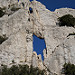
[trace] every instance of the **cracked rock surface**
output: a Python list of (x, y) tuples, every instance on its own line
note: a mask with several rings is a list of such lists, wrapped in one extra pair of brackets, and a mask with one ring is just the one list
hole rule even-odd
[[(71, 33), (75, 33), (75, 28), (71, 27), (65, 27), (67, 26), (60, 27), (57, 25), (58, 21), (58, 19), (57, 18), (62, 16), (66, 14), (70, 14), (74, 16), (75, 18), (75, 9), (67, 8), (63, 8), (57, 9), (53, 12), (49, 11), (44, 5), (37, 1), (33, 1), (31, 2), (28, 0), (22, 0), (18, 2), (17, 0), (0, 0), (0, 7), (3, 8), (5, 7), (7, 9), (3, 10), (5, 11), (5, 15), (1, 17), (0, 18), (0, 36), (4, 36), (4, 35), (9, 38), (1, 44), (0, 45), (0, 66), (1, 64), (5, 64), (9, 66), (10, 66), (14, 64), (26, 64), (31, 65), (31, 64), (35, 67), (39, 67), (40, 69), (44, 69), (49, 70), (48, 74), (52, 75), (56, 74), (58, 75), (62, 75), (61, 73), (63, 66), (64, 63), (70, 62), (74, 64), (75, 64), (75, 35), (73, 35), (67, 36)], [(43, 52), (44, 56), (44, 61), (42, 61), (41, 56), (42, 55), (37, 55), (37, 53), (35, 52), (33, 52), (33, 34), (40, 38), (44, 38), (46, 45), (46, 50), (45, 48)], [(10, 11), (11, 6), (14, 6), (15, 4), (15, 8), (17, 7), (20, 9), (14, 12), (11, 9)], [(32, 14), (29, 9), (31, 6), (32, 10)], [(14, 60), (15, 63), (11, 62)]]

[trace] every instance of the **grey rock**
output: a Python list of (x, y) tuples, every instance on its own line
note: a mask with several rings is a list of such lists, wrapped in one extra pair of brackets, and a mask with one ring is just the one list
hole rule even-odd
[[(35, 67), (39, 67), (41, 69), (46, 69), (47, 73), (47, 75), (53, 75), (57, 74), (58, 75), (63, 75), (61, 74), (63, 66), (63, 65), (66, 61), (66, 63), (71, 62), (73, 64), (75, 64), (75, 45), (75, 35), (71, 35), (69, 36), (70, 33), (75, 33), (75, 28), (71, 27), (67, 27), (67, 26), (60, 27), (57, 25), (58, 21), (58, 17), (60, 17), (66, 14), (70, 14), (74, 16), (75, 18), (75, 9), (67, 8), (56, 9), (54, 12), (49, 11), (44, 5), (39, 2), (35, 0), (31, 2), (28, 0), (21, 0), (18, 2), (17, 0), (13, 1), (7, 0), (0, 0), (0, 6), (1, 8), (6, 7), (5, 12), (7, 13), (2, 17), (0, 19), (0, 36), (7, 35), (5, 36), (9, 38), (1, 44), (0, 45), (0, 66), (1, 64), (5, 64), (9, 66), (10, 66), (14, 64), (24, 64), (33, 65)], [(44, 61), (42, 61), (41, 56), (42, 55), (37, 55), (37, 53), (35, 52), (33, 52), (33, 34), (40, 38), (44, 38), (46, 45), (46, 50), (45, 48), (43, 52), (44, 56)], [(15, 7), (19, 7), (20, 9), (14, 12), (11, 11), (11, 5), (15, 5)], [(29, 7), (33, 8), (32, 9), (32, 13), (30, 13)], [(24, 7), (23, 5), (22, 3), (24, 3)], [(12, 62), (14, 61), (15, 63)], [(10, 4), (10, 8), (9, 6)], [(10, 14), (12, 15), (9, 15)]]

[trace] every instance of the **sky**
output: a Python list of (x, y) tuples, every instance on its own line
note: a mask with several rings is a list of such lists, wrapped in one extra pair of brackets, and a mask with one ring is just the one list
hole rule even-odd
[[(65, 7), (64, 8), (68, 7), (66, 8), (71, 8), (75, 9), (75, 0), (36, 0), (38, 1), (45, 5), (47, 9), (51, 10), (49, 11), (55, 11), (53, 10), (57, 9)], [(33, 36), (33, 50), (37, 52), (37, 54), (41, 54), (42, 56), (42, 61), (44, 59), (43, 56), (43, 51), (46, 47), (44, 40), (45, 39), (41, 39), (37, 38), (34, 34)], [(34, 0), (30, 0), (32, 1)]]
[(46, 47), (44, 39), (41, 39), (34, 35), (33, 36), (33, 51), (36, 51), (37, 55), (41, 54), (42, 58), (42, 60), (44, 60), (43, 53), (43, 51)]
[[(52, 11), (54, 11), (56, 9), (65, 7), (74, 8), (75, 10), (75, 0), (35, 0), (38, 1), (45, 5), (46, 7), (47, 8)], [(31, 1), (32, 1), (33, 0), (31, 0)]]

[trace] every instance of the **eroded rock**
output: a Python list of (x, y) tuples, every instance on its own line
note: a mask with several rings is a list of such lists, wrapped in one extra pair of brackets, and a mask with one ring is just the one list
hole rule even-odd
[[(26, 64), (31, 65), (31, 64), (35, 67), (39, 67), (41, 69), (46, 69), (48, 72), (48, 74), (52, 75), (56, 74), (61, 75), (62, 67), (63, 69), (63, 64), (66, 62), (70, 62), (74, 64), (75, 64), (75, 45), (75, 35), (73, 35), (67, 36), (71, 33), (75, 33), (75, 28), (71, 27), (65, 27), (67, 26), (60, 27), (57, 25), (58, 21), (58, 17), (62, 16), (66, 14), (70, 14), (74, 16), (75, 18), (75, 9), (67, 8), (56, 9), (54, 12), (49, 11), (45, 6), (35, 0), (31, 2), (28, 0), (22, 0), (18, 2), (17, 0), (13, 1), (5, 0), (7, 1), (0, 0), (0, 7), (5, 7), (7, 8), (6, 10), (7, 14), (0, 18), (0, 34), (1, 36), (5, 35), (9, 38), (7, 40), (3, 42), (0, 46), (0, 64), (5, 64), (9, 66), (15, 64)], [(44, 49), (44, 61), (41, 60), (41, 55), (37, 55), (37, 53), (35, 52), (33, 52), (33, 34), (41, 38), (44, 38), (46, 45), (46, 49)], [(10, 3), (10, 5), (14, 4), (17, 6), (15, 7), (20, 7), (20, 9), (12, 13), (13, 14), (8, 16), (10, 10), (8, 11), (8, 7)], [(31, 7), (33, 11), (31, 14), (29, 9)], [(9, 9), (11, 8), (10, 6)], [(14, 60), (14, 63), (13, 62)]]

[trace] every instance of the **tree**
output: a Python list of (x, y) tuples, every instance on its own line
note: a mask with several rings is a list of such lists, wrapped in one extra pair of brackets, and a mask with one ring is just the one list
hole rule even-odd
[(0, 8), (0, 17), (2, 17), (5, 13), (5, 11), (4, 13), (2, 8)]
[(63, 65), (64, 69), (64, 74), (67, 75), (75, 75), (75, 65), (70, 63), (66, 63)]
[(75, 19), (72, 15), (68, 14), (66, 15), (65, 15), (61, 17), (58, 18), (59, 22), (59, 26), (67, 26), (74, 27), (75, 25)]
[(2, 75), (46, 75), (46, 74), (45, 70), (41, 70), (38, 68), (37, 67), (35, 68), (32, 66), (30, 66), (30, 69), (28, 65), (14, 65), (9, 68), (6, 67), (8, 66), (4, 66), (3, 65), (2, 70), (0, 73)]

